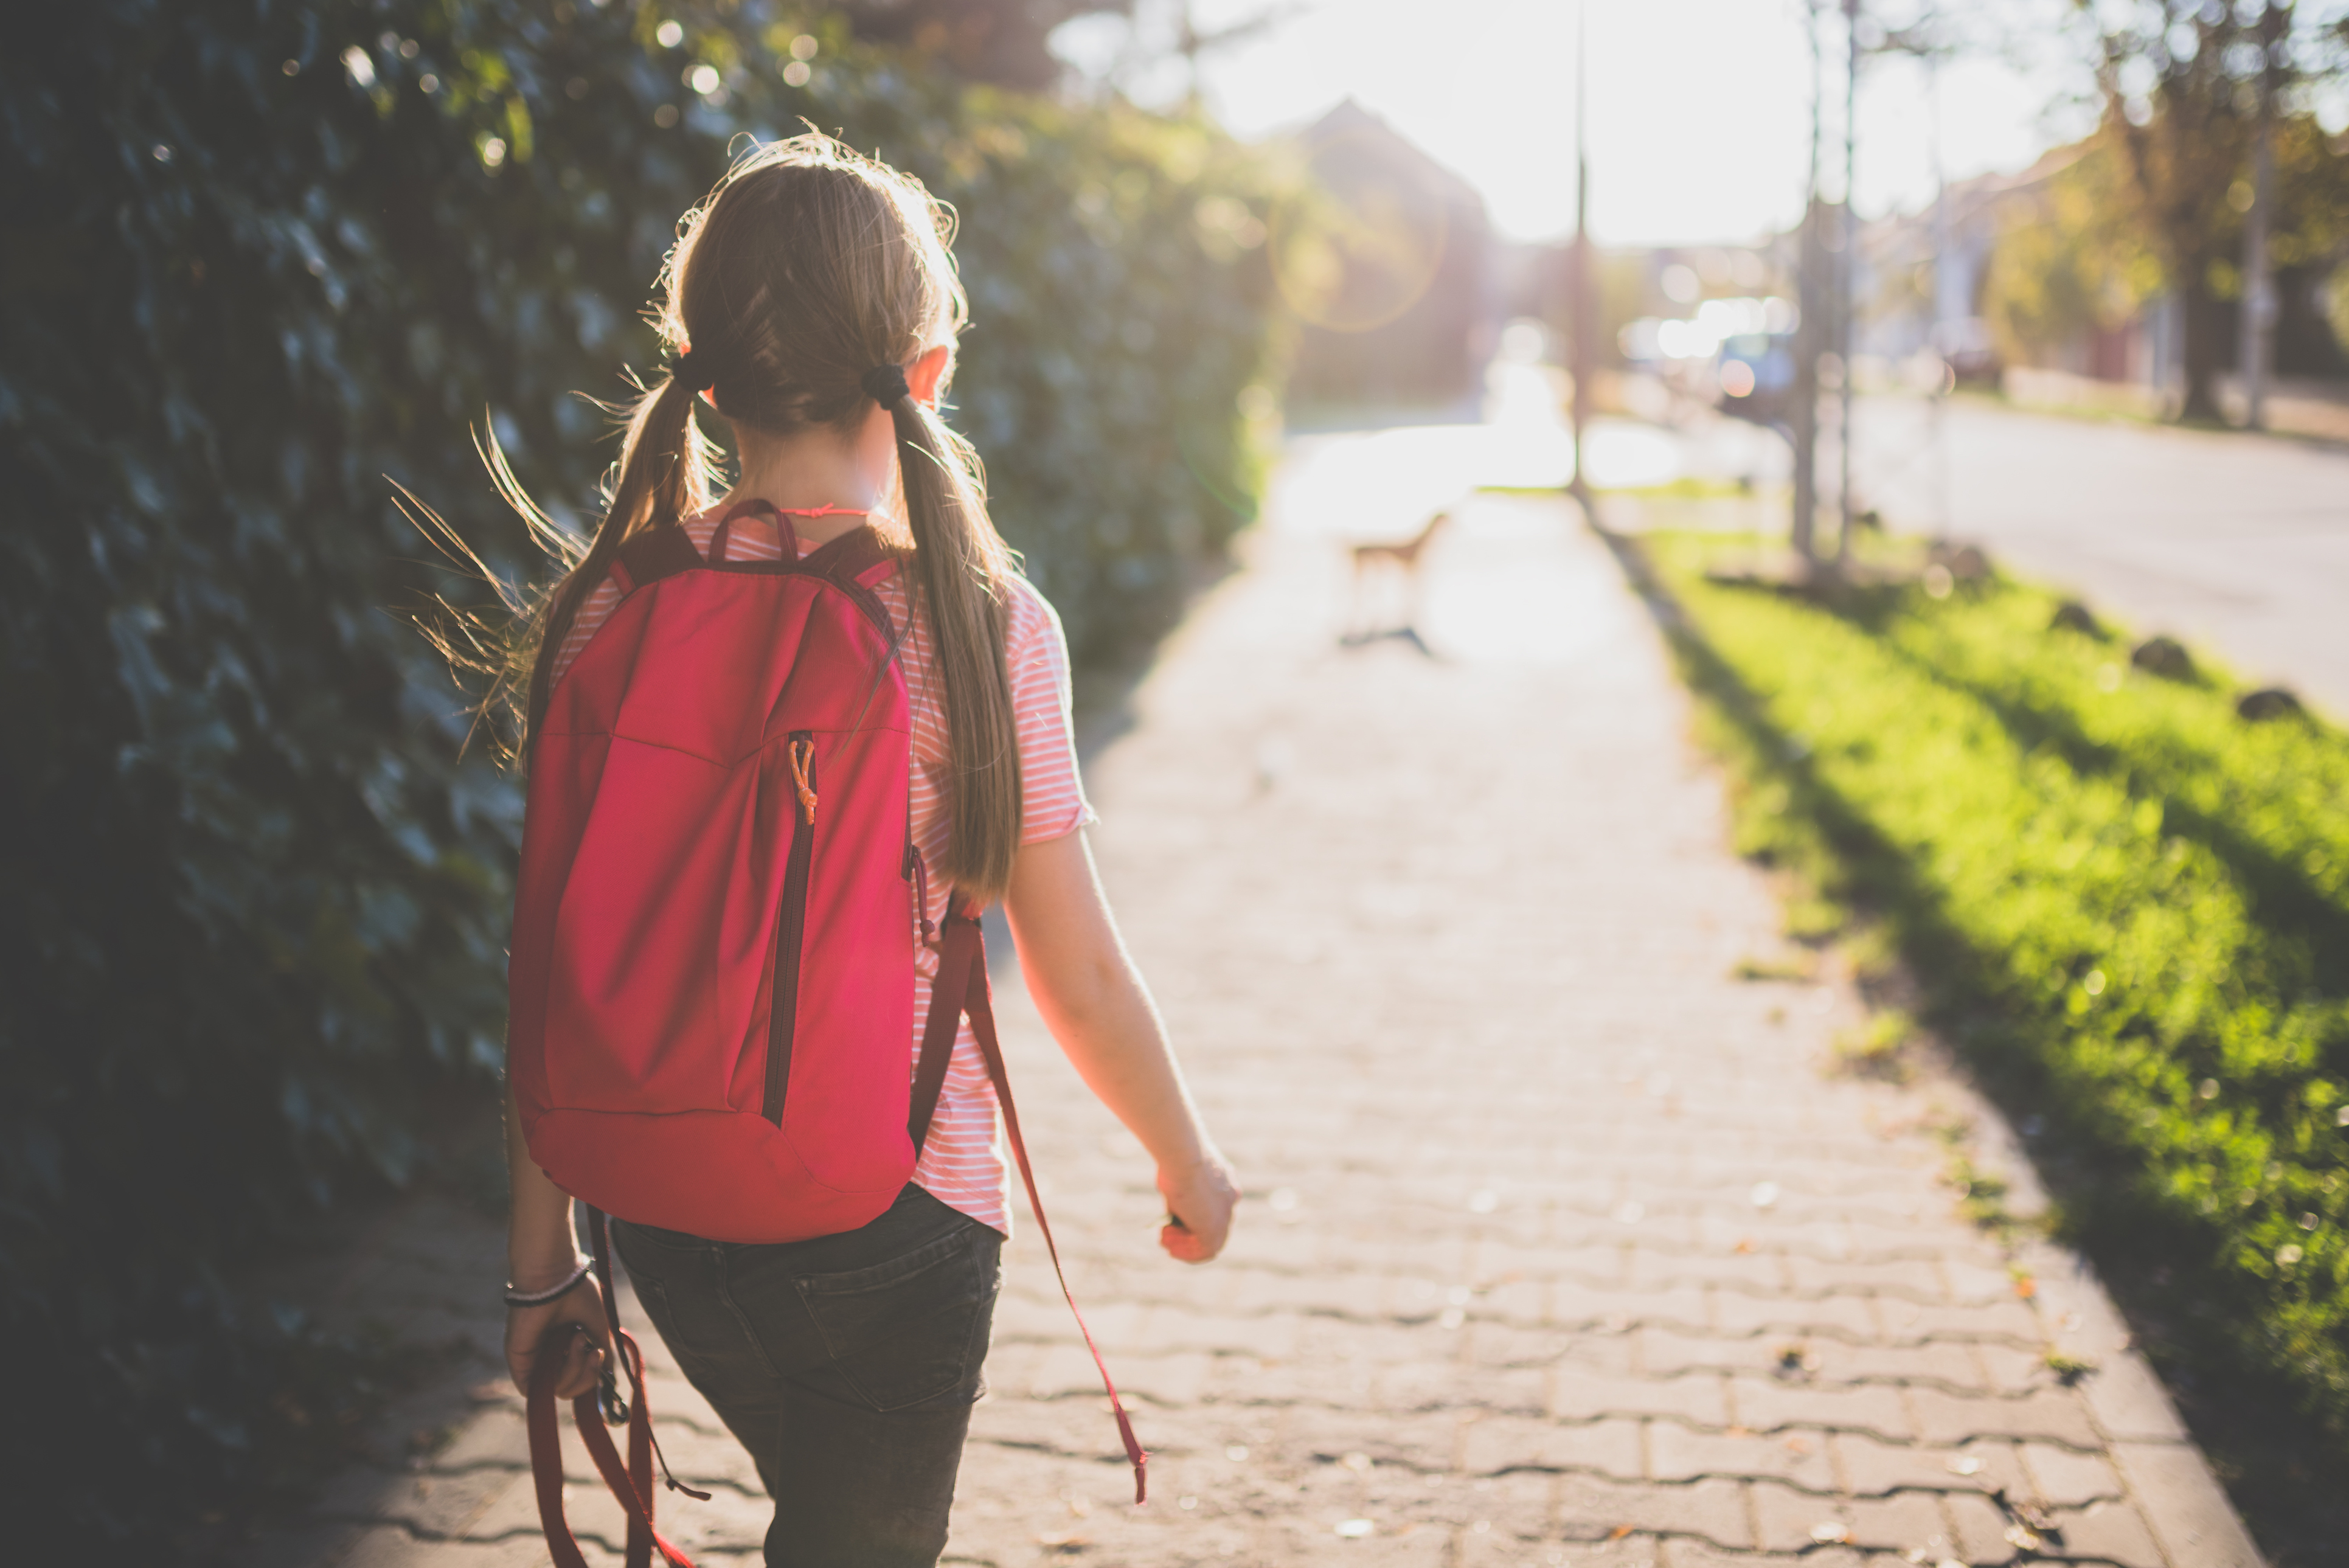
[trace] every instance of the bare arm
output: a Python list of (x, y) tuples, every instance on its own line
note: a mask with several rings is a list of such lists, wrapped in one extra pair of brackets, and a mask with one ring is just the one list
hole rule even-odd
[(1029, 989), (1052, 1034), (1093, 1093), (1143, 1144), (1158, 1165), (1158, 1185), (1175, 1221), (1162, 1231), (1162, 1246), (1182, 1262), (1206, 1262), (1224, 1249), (1239, 1193), (1233, 1174), (1210, 1138), (1189, 1095), (1156, 1009), (1116, 930), (1084, 836), (1081, 831), (1021, 847), (1005, 903)]
[[(508, 1250), (508, 1283), (524, 1293), (550, 1288), (572, 1273), (577, 1254), (572, 1198), (554, 1185), (529, 1156), (511, 1085), (506, 1093), (506, 1139), (511, 1192)], [(582, 1350), (574, 1336), (563, 1341), (572, 1347), (564, 1376), (555, 1390), (558, 1398), (574, 1398), (594, 1387), (611, 1343), (597, 1283), (591, 1274), (565, 1295), (542, 1306), (508, 1308), (505, 1349), (510, 1371), (519, 1390), (528, 1394), (532, 1366), (543, 1340), (574, 1322), (588, 1327), (598, 1348)]]

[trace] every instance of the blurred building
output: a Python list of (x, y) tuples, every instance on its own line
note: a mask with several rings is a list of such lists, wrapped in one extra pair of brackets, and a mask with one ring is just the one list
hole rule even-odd
[[(2026, 334), (2001, 316), (2000, 294), (2015, 295), (2015, 279), (1995, 287), (1994, 270), (2048, 267), (2052, 257), (2026, 242), (2082, 223), (2079, 196), (2058, 188), (2079, 175), (2090, 146), (2084, 143), (2053, 150), (2021, 173), (1988, 174), (1949, 185), (1942, 206), (1867, 222), (1860, 230), (1855, 286), (1858, 313), (1855, 343), (1866, 373), (1897, 377), (1899, 366), (1937, 352), (1966, 378), (2000, 386), (2018, 402), (2111, 407), (2156, 415), (2173, 413), (2182, 391), (2184, 321), (2178, 297), (2165, 292), (2129, 303), (2118, 278), (2097, 275), (2093, 265), (2041, 291), (2059, 301), (2071, 284), (2071, 310)], [(2293, 400), (2325, 402), (2348, 397), (2349, 358), (2328, 320), (2326, 287), (2333, 263), (2279, 267), (2273, 276), (2280, 309), (2274, 331), (2272, 365), (2283, 402), (2280, 428), (2294, 424)], [(2222, 364), (2239, 362), (2240, 306), (2231, 300), (2215, 304)], [(2349, 432), (2337, 417), (2319, 415), (2323, 435)], [(2078, 264), (2090, 245), (2065, 255), (2058, 246), (2052, 261)]]
[(1484, 367), (1493, 354), (1505, 316), (1496, 249), (1482, 199), (1470, 185), (1350, 99), (1332, 109), (1299, 137), (1319, 190), (1321, 210), (1301, 214), (1278, 246), (1283, 291), (1305, 324), (1291, 380), (1291, 402), (1303, 410), (1411, 410), (1438, 417), (1474, 418), (1482, 394)]
[[(1852, 280), (1857, 315), (1854, 329), (1854, 353), (1884, 366), (1937, 355), (1949, 362), (1961, 380), (1996, 386), (2003, 368), (2000, 347), (1984, 315), (1987, 277), (2004, 226), (2026, 219), (2033, 193), (2075, 154), (2060, 149), (2018, 174), (1990, 173), (1948, 185), (1940, 205), (1862, 223)], [(2161, 366), (2147, 366), (2145, 375), (2158, 375)], [(1838, 207), (1830, 222), (1841, 222)], [(2133, 346), (2142, 352), (2150, 341)]]

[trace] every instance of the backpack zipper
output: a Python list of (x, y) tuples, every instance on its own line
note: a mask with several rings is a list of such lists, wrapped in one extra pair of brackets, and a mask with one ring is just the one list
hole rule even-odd
[(778, 923), (771, 1001), (771, 1026), (762, 1116), (780, 1126), (786, 1089), (795, 1027), (795, 1014), (818, 797), (813, 785), (814, 746), (812, 730), (791, 732), (788, 749), (798, 810), (792, 813), (792, 840), (786, 864)]

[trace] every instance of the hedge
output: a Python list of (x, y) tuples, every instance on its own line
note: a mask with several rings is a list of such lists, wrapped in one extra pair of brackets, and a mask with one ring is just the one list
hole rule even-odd
[(1835, 603), (1705, 580), (1702, 568), (1721, 544), (1687, 537), (1658, 540), (1651, 555), (1684, 617), (1674, 642), (1709, 716), (1706, 733), (1736, 761), (1741, 847), (1802, 870), (1828, 895), (1885, 923), (1930, 994), (1934, 1021), (2053, 1124), (2039, 1152), (2064, 1167), (2058, 1191), (2077, 1238), (2158, 1264), (2204, 1334), (2227, 1346), (2220, 1374), (2269, 1379), (2338, 1439), (2349, 1432), (2349, 736), (2310, 717), (2252, 724), (2236, 716), (2234, 689), (2212, 671), (2166, 680), (2132, 667), (2128, 645), (2110, 634), (2054, 627), (2051, 594), (2001, 577), (1938, 600), (1917, 586), (1853, 591)]
[[(1257, 478), (1242, 394), (1270, 372), (1275, 336), (1260, 253), (1243, 245), (1275, 177), (1199, 121), (1004, 97), (925, 77), (757, 0), (680, 9), (581, 0), (93, 1), (15, 20), (0, 60), (0, 205), (8, 308), (0, 324), (0, 1331), (21, 1382), (0, 1457), (18, 1496), (42, 1500), (18, 1548), (159, 1563), (224, 1554), (268, 1490), (333, 1459), (379, 1359), (235, 1288), (244, 1263), (294, 1241), (325, 1242), (350, 1202), (415, 1181), (436, 1159), (435, 1129), (494, 1100), (517, 792), (483, 748), (466, 748), (462, 697), (399, 612), (445, 583), (391, 503), (394, 480), (440, 511), (507, 575), (540, 569), (472, 451), (473, 428), (488, 419), (533, 491), (583, 521), (612, 447), (580, 390), (610, 397), (657, 346), (638, 316), (679, 213), (722, 170), (730, 138), (822, 125), (909, 166), (959, 205), (974, 313), (957, 414), (990, 459), (998, 517), (1092, 656), (1150, 638), (1169, 621), (1184, 584), (1247, 517)], [(820, 42), (803, 88), (779, 74), (803, 32)]]

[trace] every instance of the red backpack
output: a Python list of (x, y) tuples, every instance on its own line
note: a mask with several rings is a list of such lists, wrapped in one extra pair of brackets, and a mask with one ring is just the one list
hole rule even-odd
[[(957, 894), (940, 933), (926, 919), (926, 873), (910, 832), (911, 713), (893, 622), (875, 592), (896, 564), (867, 527), (797, 558), (788, 519), (753, 500), (721, 518), (705, 557), (679, 525), (651, 529), (622, 546), (611, 572), (624, 597), (558, 682), (534, 733), (510, 965), (509, 1070), (532, 1158), (558, 1187), (586, 1202), (605, 1303), (612, 1304), (605, 1215), (722, 1241), (781, 1243), (857, 1229), (886, 1211), (912, 1176), (963, 1015), (970, 1016), (1040, 1226), (1059, 1268), (1017, 1121), (994, 1026), (977, 906)], [(605, 1477), (631, 1515), (627, 1563), (641, 1568), (656, 1544), (674, 1564), (686, 1561), (655, 1533), (640, 1354), (619, 1334), (634, 1409), (621, 1404), (607, 1369), (604, 1413), (632, 1427), (626, 1473), (583, 1398), (574, 1412)], [(543, 1518), (559, 1568), (579, 1559), (562, 1518), (551, 1387), (533, 1389), (532, 1443)], [(781, 561), (727, 562), (732, 523), (751, 511), (771, 515), (785, 544)], [(916, 933), (941, 954), (916, 1068), (908, 1063)], [(1145, 1460), (1112, 1386), (1112, 1407), (1142, 1500)]]

